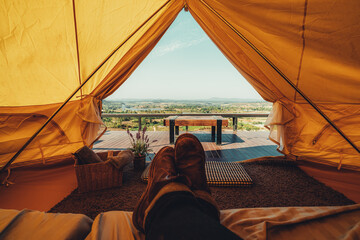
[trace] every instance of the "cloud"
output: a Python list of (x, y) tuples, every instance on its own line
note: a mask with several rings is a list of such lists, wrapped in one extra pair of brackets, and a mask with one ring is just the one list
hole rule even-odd
[(199, 44), (205, 40), (207, 38), (203, 37), (201, 38), (188, 41), (177, 40), (173, 41), (170, 43), (159, 47), (155, 49), (154, 54), (154, 55), (158, 56), (162, 56), (166, 54), (177, 50), (186, 48), (194, 46)]

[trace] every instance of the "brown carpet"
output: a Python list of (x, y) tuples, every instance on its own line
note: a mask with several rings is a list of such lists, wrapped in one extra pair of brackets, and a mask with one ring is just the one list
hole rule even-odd
[[(282, 161), (264, 161), (262, 162), (243, 163), (244, 167), (253, 180), (254, 184), (248, 188), (229, 188), (211, 187), (212, 193), (219, 205), (220, 209), (267, 207), (302, 206), (326, 206), (349, 205), (355, 203), (348, 199), (342, 194), (328, 187), (312, 178), (305, 173), (293, 163)], [(93, 218), (100, 213), (105, 211), (118, 210), (132, 211), (137, 201), (147, 185), (140, 180), (141, 172), (135, 172), (130, 164), (124, 171), (124, 179), (123, 186), (116, 188), (87, 193), (78, 193), (76, 189), (67, 197), (52, 208), (49, 212), (74, 213), (81, 213)]]

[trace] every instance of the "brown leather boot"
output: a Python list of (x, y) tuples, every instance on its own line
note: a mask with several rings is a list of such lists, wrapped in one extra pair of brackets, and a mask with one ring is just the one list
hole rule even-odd
[(207, 184), (205, 169), (205, 153), (203, 148), (199, 140), (195, 136), (191, 134), (185, 133), (178, 137), (175, 144), (175, 163), (176, 169), (179, 175), (183, 175), (187, 177), (191, 184), (190, 185), (191, 190), (202, 190), (210, 193), (210, 190)]
[(152, 161), (150, 166), (149, 173), (148, 184), (145, 191), (142, 195), (134, 210), (132, 219), (135, 227), (140, 231), (144, 232), (144, 227), (143, 229), (145, 218), (145, 212), (151, 202), (157, 194), (163, 187), (169, 183), (174, 182), (178, 178), (177, 173), (175, 169), (174, 160), (175, 153), (174, 152), (174, 148), (166, 146), (159, 151), (156, 155)]

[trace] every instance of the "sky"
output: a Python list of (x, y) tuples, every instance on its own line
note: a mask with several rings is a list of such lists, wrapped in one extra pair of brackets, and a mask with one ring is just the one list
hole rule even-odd
[(195, 99), (222, 98), (263, 99), (260, 96), (225, 57), (192, 17), (189, 12), (181, 11), (178, 16), (159, 42), (151, 52), (123, 85), (106, 100), (117, 100), (133, 98), (150, 99), (184, 99), (188, 100)]

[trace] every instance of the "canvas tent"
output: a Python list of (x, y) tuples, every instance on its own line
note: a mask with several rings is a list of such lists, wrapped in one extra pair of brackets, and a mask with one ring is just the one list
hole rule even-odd
[[(45, 162), (73, 152), (84, 145), (90, 145), (97, 137), (101, 123), (101, 100), (112, 94), (131, 74), (157, 43), (181, 10), (185, 7), (228, 59), (262, 96), (265, 100), (275, 103), (266, 124), (271, 130), (270, 137), (279, 144), (279, 150), (290, 158), (318, 162), (344, 168), (360, 169), (360, 104), (360, 2), (356, 0), (343, 1), (307, 0), (280, 0), (275, 2), (263, 0), (130, 0), (114, 1), (84, 0), (40, 1), (2, 1), (0, 11), (0, 166), (4, 166), (44, 123), (48, 123), (14, 161), (13, 166), (37, 162)], [(60, 106), (64, 106), (49, 120)]]

